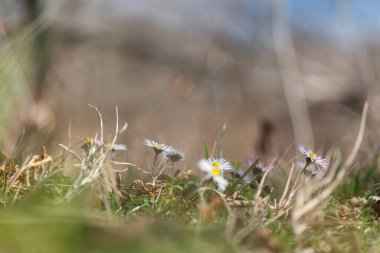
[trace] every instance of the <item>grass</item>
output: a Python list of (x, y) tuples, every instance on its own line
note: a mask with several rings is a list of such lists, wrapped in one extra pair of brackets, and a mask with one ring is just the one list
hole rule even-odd
[[(137, 165), (117, 160), (118, 153), (127, 152), (123, 146), (116, 143), (121, 129), (116, 125), (114, 137), (109, 143), (104, 139), (102, 116), (97, 109), (101, 124), (101, 129), (97, 136), (87, 138), (72, 147), (61, 145), (63, 153), (56, 157), (50, 156), (44, 149), (38, 154), (21, 159), (1, 153), (0, 198), (3, 207), (0, 213), (0, 252), (126, 252), (182, 252), (249, 252), (263, 250), (270, 252), (376, 252), (380, 245), (378, 220), (379, 212), (376, 183), (379, 176), (377, 168), (378, 151), (364, 159), (357, 156), (365, 126), (367, 106), (365, 106), (361, 128), (351, 155), (344, 161), (339, 156), (331, 155), (329, 168), (322, 178), (317, 178), (294, 166), (287, 162), (273, 162), (269, 169), (264, 171), (259, 159), (246, 166), (243, 162), (235, 162), (232, 171), (224, 173), (223, 177), (228, 180), (228, 186), (223, 193), (212, 180), (205, 179), (197, 170), (195, 166), (188, 170), (183, 169), (177, 161), (167, 161), (173, 156), (165, 156), (165, 150), (160, 151), (157, 147), (142, 147), (152, 149), (151, 160), (157, 156), (153, 164), (147, 168), (141, 168)], [(281, 170), (289, 172), (281, 190), (274, 191), (272, 178)], [(211, 150), (205, 144), (204, 153), (206, 158), (212, 157), (216, 149), (219, 157), (223, 156), (222, 140), (224, 127), (218, 145)], [(133, 181), (129, 178), (132, 174), (137, 176)], [(358, 173), (357, 167), (366, 173)]]

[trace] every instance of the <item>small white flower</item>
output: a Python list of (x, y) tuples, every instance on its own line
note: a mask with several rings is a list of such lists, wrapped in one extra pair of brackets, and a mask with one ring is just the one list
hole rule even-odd
[(317, 155), (317, 154), (310, 150), (306, 150), (303, 146), (298, 146), (298, 150), (305, 156), (307, 164), (311, 162), (317, 165), (319, 165), (323, 167), (324, 168), (326, 168), (328, 165), (327, 161), (321, 157)]
[(198, 162), (198, 165), (199, 169), (207, 173), (206, 179), (212, 178), (214, 182), (218, 185), (218, 189), (223, 192), (225, 191), (228, 185), (228, 181), (223, 177), (224, 171), (232, 171), (233, 169), (231, 164), (227, 161), (223, 159), (215, 159), (211, 158), (209, 159), (203, 159)]
[(172, 162), (177, 162), (184, 159), (185, 156), (184, 155), (183, 151), (180, 150), (172, 147), (168, 147), (164, 150), (165, 154), (165, 157)]
[(169, 148), (168, 146), (164, 144), (160, 144), (152, 140), (146, 139), (145, 138), (144, 145), (145, 145), (149, 147), (153, 148), (157, 155), (158, 154), (159, 154), (164, 151), (168, 148)]

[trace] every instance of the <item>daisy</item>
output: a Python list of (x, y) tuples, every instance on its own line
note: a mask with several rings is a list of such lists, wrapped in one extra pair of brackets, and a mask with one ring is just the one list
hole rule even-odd
[(215, 159), (211, 158), (209, 159), (203, 159), (198, 162), (198, 165), (199, 169), (207, 173), (205, 180), (206, 179), (208, 179), (212, 178), (213, 180), (218, 186), (219, 191), (224, 192), (228, 186), (228, 182), (223, 176), (224, 171), (232, 171), (233, 169), (231, 164), (227, 161), (222, 158), (220, 159)]
[(172, 147), (167, 147), (164, 151), (165, 157), (170, 161), (174, 163), (184, 159), (184, 155), (183, 151), (180, 150)]
[(317, 155), (317, 154), (310, 150), (306, 150), (303, 146), (298, 146), (298, 150), (304, 155), (306, 159), (306, 163), (308, 164), (311, 162), (324, 168), (326, 168), (328, 165), (327, 161), (321, 157)]
[(144, 145), (145, 145), (149, 147), (153, 148), (153, 149), (157, 155), (164, 151), (168, 148), (169, 148), (168, 146), (164, 144), (160, 144), (152, 140), (146, 139), (145, 138)]

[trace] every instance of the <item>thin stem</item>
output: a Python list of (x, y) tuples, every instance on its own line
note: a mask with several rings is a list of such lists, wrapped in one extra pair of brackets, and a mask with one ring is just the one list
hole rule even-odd
[(155, 152), (155, 157), (153, 163), (153, 174), (155, 171), (155, 167), (157, 160), (158, 156), (158, 152)]
[(153, 165), (153, 169), (154, 171), (156, 164), (158, 155), (157, 151), (155, 157), (154, 155)]

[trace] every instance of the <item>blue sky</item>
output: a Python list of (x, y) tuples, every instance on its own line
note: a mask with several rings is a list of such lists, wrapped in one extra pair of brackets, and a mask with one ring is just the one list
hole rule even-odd
[[(107, 18), (122, 18), (126, 17), (140, 19), (146, 19), (155, 24), (178, 31), (186, 31), (191, 30), (205, 32), (218, 32), (225, 35), (227, 43), (238, 47), (246, 45), (252, 45), (252, 41), (266, 44), (271, 40), (272, 0), (188, 0), (184, 1), (172, 0), (110, 0), (110, 2), (102, 0), (87, 0), (87, 14), (92, 15), (96, 13)], [(344, 40), (351, 40), (371, 38), (376, 40), (380, 29), (380, 0), (287, 0), (291, 13), (291, 19), (295, 35), (304, 35), (304, 33), (339, 43)], [(341, 5), (345, 6), (345, 11), (339, 11)], [(345, 19), (343, 13), (348, 13), (349, 18)], [(95, 16), (100, 23), (102, 19)]]
[[(292, 26), (294, 35), (310, 35), (320, 37), (333, 43), (338, 43), (343, 46), (346, 41), (359, 42), (368, 38), (372, 40), (376, 40), (380, 29), (380, 0), (290, 0), (287, 2), (290, 9)], [(267, 43), (271, 40), (271, 30), (272, 0), (243, 0), (244, 8), (239, 12), (234, 14), (229, 10), (228, 15), (230, 21), (225, 28), (226, 38), (232, 44), (237, 43), (241, 43), (249, 45), (252, 41)]]
[(354, 29), (356, 36), (358, 35), (366, 37), (378, 32), (380, 27), (380, 0), (342, 0), (338, 1), (328, 0), (291, 0), (292, 21), (295, 28), (307, 30), (315, 30), (332, 38), (336, 38), (340, 39), (343, 37), (349, 39), (352, 34), (353, 36), (352, 29)]

